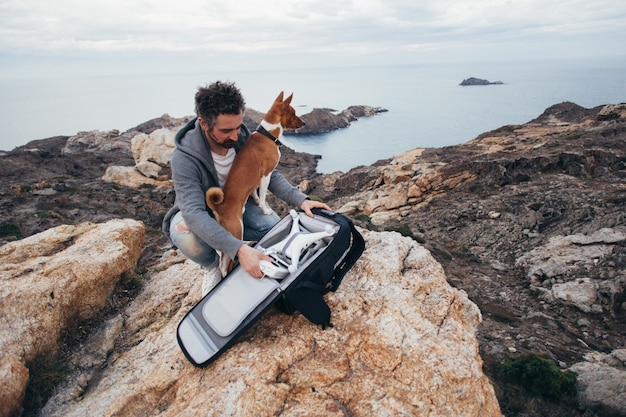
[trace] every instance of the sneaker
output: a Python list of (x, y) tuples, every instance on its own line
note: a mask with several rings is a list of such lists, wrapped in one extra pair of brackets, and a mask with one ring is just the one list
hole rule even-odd
[(218, 266), (214, 267), (211, 267), (204, 269), (204, 273), (202, 287), (202, 298), (221, 281), (222, 275)]

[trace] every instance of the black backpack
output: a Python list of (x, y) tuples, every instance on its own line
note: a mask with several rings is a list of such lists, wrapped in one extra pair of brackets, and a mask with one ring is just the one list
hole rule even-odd
[(344, 276), (361, 255), (365, 247), (364, 240), (350, 219), (342, 215), (330, 213), (324, 210), (313, 210), (316, 214), (329, 217), (339, 225), (339, 229), (333, 239), (325, 250), (324, 256), (319, 257), (300, 273), (300, 277), (281, 294), (276, 303), (277, 307), (286, 314), (291, 314), (298, 311), (310, 321), (325, 328), (332, 327), (330, 309), (323, 297), (328, 292), (337, 290)]
[[(264, 236), (254, 247), (269, 254), (275, 260), (273, 272), (277, 270), (282, 273), (259, 279), (253, 278), (237, 265), (227, 276), (188, 312), (178, 325), (177, 334), (178, 343), (187, 358), (196, 366), (202, 367), (208, 365), (227, 349), (273, 305), (289, 315), (298, 310), (310, 321), (325, 328), (332, 326), (330, 309), (322, 296), (330, 291), (336, 291), (345, 275), (361, 255), (365, 247), (364, 239), (348, 218), (340, 214), (314, 208), (312, 218), (301, 212), (286, 216)], [(318, 239), (314, 243), (302, 245), (302, 240)]]

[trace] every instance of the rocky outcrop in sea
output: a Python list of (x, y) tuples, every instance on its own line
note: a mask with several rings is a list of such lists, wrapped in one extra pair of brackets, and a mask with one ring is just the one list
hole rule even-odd
[(463, 86), (474, 86), (495, 85), (500, 85), (505, 84), (501, 81), (497, 81), (491, 82), (485, 79), (475, 78), (476, 77), (472, 77), (465, 79), (458, 85)]

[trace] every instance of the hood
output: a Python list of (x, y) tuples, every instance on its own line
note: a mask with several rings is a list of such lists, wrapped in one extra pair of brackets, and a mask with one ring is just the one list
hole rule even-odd
[[(206, 138), (201, 128), (197, 117), (195, 117), (179, 130), (175, 137), (175, 145), (178, 150), (192, 156), (203, 163), (213, 173), (215, 170), (208, 143)], [(239, 151), (249, 136), (251, 131), (243, 124), (237, 143), (235, 147), (236, 152)]]

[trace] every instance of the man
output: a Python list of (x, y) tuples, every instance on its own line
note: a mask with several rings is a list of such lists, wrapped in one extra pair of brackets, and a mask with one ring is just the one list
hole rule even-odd
[[(223, 187), (236, 153), (249, 137), (250, 132), (243, 123), (243, 113), (245, 109), (245, 102), (238, 88), (232, 83), (218, 82), (199, 88), (195, 96), (196, 117), (184, 126), (175, 137), (176, 148), (173, 153), (171, 164), (173, 182), (176, 195), (175, 203), (163, 219), (163, 231), (185, 256), (204, 267), (202, 297), (222, 279), (219, 269), (219, 258), (215, 250), (226, 253), (231, 259), (237, 259), (243, 269), (254, 277), (261, 278), (260, 260), (272, 260), (268, 256), (239, 240), (219, 225), (206, 205), (205, 196), (207, 189), (213, 186)], [(290, 205), (301, 208), (307, 215), (312, 216), (311, 209), (317, 207), (331, 210), (326, 204), (313, 201), (288, 182), (276, 169), (271, 176), (269, 190)], [(250, 197), (246, 204), (244, 215), (244, 240), (254, 241), (259, 239), (281, 219), (275, 213), (265, 215)]]

